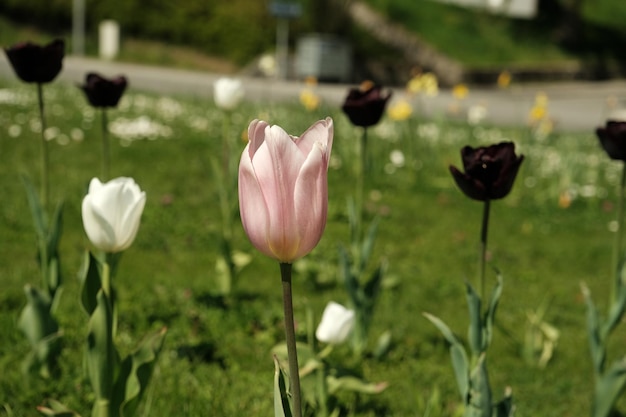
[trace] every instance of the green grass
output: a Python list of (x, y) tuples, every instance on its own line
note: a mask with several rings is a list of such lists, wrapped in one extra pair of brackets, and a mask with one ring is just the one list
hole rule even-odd
[[(389, 381), (389, 389), (377, 396), (356, 398), (342, 395), (342, 404), (356, 416), (422, 416), (421, 405), (435, 389), (440, 390), (442, 415), (451, 417), (459, 402), (446, 344), (434, 327), (420, 315), (426, 311), (440, 316), (464, 339), (467, 321), (463, 280), (475, 281), (481, 205), (462, 196), (448, 172), (448, 164), (460, 165), (459, 148), (511, 139), (526, 157), (512, 194), (493, 204), (489, 245), (491, 264), (503, 272), (505, 285), (488, 366), (496, 399), (507, 385), (512, 388), (520, 415), (587, 415), (593, 384), (585, 331), (585, 312), (578, 283), (585, 280), (602, 308), (607, 297), (612, 243), (608, 225), (614, 218), (614, 199), (618, 166), (604, 155), (592, 134), (553, 134), (542, 140), (523, 129), (468, 126), (439, 118), (398, 123), (385, 119), (370, 135), (372, 166), (366, 185), (370, 193), (367, 216), (382, 218), (372, 261), (387, 259), (389, 280), (377, 307), (370, 339), (370, 348), (385, 329), (393, 332), (392, 349), (384, 359), (367, 358), (356, 364), (345, 346), (332, 353), (336, 361), (358, 367), (369, 381)], [(218, 187), (210, 169), (210, 159), (220, 152), (223, 115), (210, 100), (188, 97), (161, 97), (130, 90), (118, 109), (111, 111), (113, 175), (132, 176), (148, 195), (138, 238), (123, 257), (115, 283), (119, 294), (119, 346), (126, 353), (147, 333), (166, 325), (169, 331), (141, 416), (271, 415), (273, 366), (270, 349), (284, 340), (278, 264), (255, 252), (236, 221), (233, 247), (253, 255), (253, 261), (240, 276), (233, 295), (224, 303), (214, 297), (215, 271), (221, 220), (217, 200)], [(0, 171), (2, 235), (0, 246), (0, 328), (0, 416), (38, 416), (35, 407), (49, 397), (58, 399), (87, 416), (93, 396), (81, 366), (87, 319), (79, 304), (77, 274), (88, 243), (81, 225), (80, 203), (90, 179), (99, 174), (100, 154), (99, 115), (89, 108), (79, 89), (55, 84), (45, 87), (51, 143), (51, 180), (53, 201), (65, 200), (65, 223), (61, 246), (65, 281), (58, 317), (64, 333), (60, 370), (52, 380), (26, 379), (18, 369), (28, 346), (15, 324), (24, 302), (23, 285), (38, 283), (34, 232), (19, 174), (25, 173), (38, 180), (39, 139), (34, 88), (2, 80), (0, 84)], [(306, 310), (312, 308), (317, 322), (327, 301), (348, 302), (337, 270), (338, 246), (350, 243), (345, 201), (354, 193), (353, 161), (359, 133), (336, 108), (322, 108), (312, 114), (300, 108), (295, 103), (244, 105), (233, 114), (230, 136), (238, 139), (251, 120), (259, 117), (299, 135), (314, 121), (331, 114), (335, 122), (333, 161), (329, 174), (329, 217), (326, 232), (318, 247), (299, 264), (312, 263), (327, 273), (323, 287), (301, 272), (294, 277), (295, 312), (300, 340), (306, 335)], [(527, 313), (545, 301), (551, 303), (546, 317), (562, 334), (554, 358), (544, 371), (528, 364), (520, 357)], [(120, 137), (119, 125), (142, 117), (159, 125), (148, 137), (136, 140)], [(390, 166), (389, 152), (400, 149), (406, 157), (405, 166)], [(558, 207), (559, 194), (568, 191), (575, 195), (569, 208)], [(237, 161), (245, 143), (234, 141), (232, 160)], [(614, 339), (613, 356), (624, 352)]]

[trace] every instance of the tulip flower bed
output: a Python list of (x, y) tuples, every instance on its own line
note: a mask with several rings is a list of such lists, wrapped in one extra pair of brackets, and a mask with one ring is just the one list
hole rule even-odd
[[(586, 282), (602, 313), (610, 289), (611, 254), (620, 166), (606, 156), (593, 132), (559, 133), (538, 137), (525, 127), (508, 129), (415, 117), (398, 123), (386, 117), (368, 132), (368, 162), (363, 195), (364, 223), (379, 222), (367, 273), (384, 259), (386, 267), (364, 354), (355, 356), (346, 344), (337, 345), (325, 360), (331, 368), (357, 370), (361, 378), (386, 389), (372, 395), (341, 391), (335, 396), (342, 416), (457, 416), (460, 403), (446, 341), (422, 313), (426, 311), (442, 319), (463, 340), (468, 327), (465, 284), (476, 276), (482, 206), (459, 192), (448, 165), (461, 166), (460, 148), (511, 141), (525, 158), (508, 198), (492, 203), (486, 280), (489, 290), (496, 284), (495, 266), (503, 275), (503, 290), (489, 354), (489, 371), (495, 400), (510, 386), (519, 415), (548, 416), (588, 416), (594, 384), (586, 331), (586, 307), (579, 283)], [(121, 256), (115, 276), (117, 323), (115, 342), (122, 358), (132, 352), (142, 336), (167, 327), (163, 347), (137, 415), (151, 416), (202, 416), (271, 415), (273, 408), (273, 349), (284, 342), (279, 266), (253, 248), (235, 214), (230, 245), (236, 259), (247, 258), (227, 294), (219, 289), (223, 213), (219, 203), (222, 186), (236, 188), (236, 177), (217, 180), (211, 161), (227, 156), (236, 165), (245, 146), (244, 135), (250, 121), (259, 118), (297, 135), (328, 115), (334, 120), (334, 139), (328, 174), (328, 218), (325, 232), (315, 250), (293, 264), (293, 296), (297, 341), (305, 344), (330, 300), (346, 306), (348, 299), (339, 266), (340, 248), (351, 246), (347, 200), (354, 196), (356, 148), (361, 134), (338, 108), (324, 106), (308, 112), (297, 104), (243, 104), (226, 112), (209, 101), (188, 97), (161, 97), (134, 91), (130, 88), (117, 107), (108, 111), (110, 138), (110, 175), (132, 177), (146, 194), (145, 208), (135, 242)], [(59, 245), (63, 286), (56, 315), (62, 334), (59, 361), (49, 377), (23, 376), (20, 365), (31, 348), (15, 323), (24, 304), (24, 284), (39, 285), (35, 232), (20, 174), (27, 174), (36, 184), (39, 130), (36, 91), (30, 86), (0, 80), (0, 185), (3, 191), (0, 263), (0, 328), (0, 416), (36, 416), (38, 406), (53, 398), (83, 415), (89, 415), (95, 397), (82, 367), (88, 316), (81, 308), (78, 274), (90, 245), (81, 221), (81, 205), (92, 178), (99, 176), (101, 163), (100, 118), (77, 87), (51, 84), (45, 87), (50, 164), (50, 202), (64, 201), (63, 234)], [(624, 326), (609, 347), (611, 361), (623, 353)], [(223, 136), (231, 138), (230, 147), (223, 147)], [(309, 387), (303, 378), (304, 398)], [(617, 409), (626, 410), (624, 399)]]

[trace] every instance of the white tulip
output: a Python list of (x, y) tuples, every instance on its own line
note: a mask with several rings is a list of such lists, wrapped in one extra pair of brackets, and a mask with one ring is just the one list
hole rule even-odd
[(104, 183), (95, 177), (90, 181), (88, 193), (82, 201), (82, 213), (83, 225), (88, 238), (96, 248), (109, 253), (114, 253), (122, 251), (128, 248), (134, 240), (138, 230), (142, 213), (145, 205), (146, 196), (132, 178), (120, 177)]
[(332, 344), (339, 344), (345, 341), (354, 327), (355, 315), (354, 311), (346, 308), (338, 303), (331, 301), (327, 305), (323, 313), (321, 321), (316, 330), (316, 337), (320, 342)]
[(227, 77), (222, 77), (217, 80), (214, 85), (214, 99), (217, 106), (226, 110), (232, 110), (240, 103), (244, 96), (244, 89), (241, 80)]

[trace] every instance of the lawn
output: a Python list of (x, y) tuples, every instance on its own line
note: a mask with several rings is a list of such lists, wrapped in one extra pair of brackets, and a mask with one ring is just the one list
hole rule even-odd
[[(371, 162), (366, 181), (366, 221), (380, 220), (369, 271), (384, 259), (389, 265), (372, 324), (366, 357), (355, 359), (347, 345), (338, 346), (332, 354), (332, 362), (357, 370), (369, 381), (389, 383), (388, 389), (377, 395), (340, 394), (343, 416), (426, 416), (427, 401), (439, 392), (430, 415), (455, 416), (460, 402), (445, 340), (421, 314), (428, 311), (442, 318), (464, 340), (468, 323), (464, 281), (476, 282), (481, 204), (468, 199), (456, 187), (447, 166), (461, 164), (459, 152), (463, 145), (486, 145), (509, 139), (526, 158), (510, 195), (493, 203), (489, 241), (489, 265), (502, 271), (504, 287), (493, 344), (488, 359), (495, 399), (510, 386), (520, 415), (549, 416), (588, 416), (593, 382), (585, 329), (586, 311), (579, 284), (585, 281), (603, 312), (608, 294), (616, 192), (620, 165), (608, 159), (592, 133), (535, 135), (526, 127), (507, 129), (448, 120), (442, 114), (427, 120), (416, 116), (400, 123), (387, 117), (369, 133)], [(260, 118), (298, 135), (319, 118), (334, 117), (335, 139), (329, 178), (329, 218), (324, 236), (314, 252), (295, 264), (294, 299), (298, 339), (303, 342), (311, 328), (306, 316), (310, 310), (317, 324), (327, 301), (349, 302), (338, 267), (338, 247), (350, 245), (346, 206), (349, 197), (354, 197), (356, 146), (360, 133), (338, 109), (322, 106), (311, 113), (294, 103), (242, 104), (224, 124), (225, 113), (208, 100), (178, 96), (164, 97), (131, 90), (109, 115), (112, 138), (112, 175), (133, 177), (148, 196), (137, 239), (122, 257), (115, 283), (118, 293), (119, 325), (116, 343), (125, 354), (146, 334), (166, 326), (168, 331), (153, 379), (139, 412), (145, 416), (202, 416), (271, 415), (273, 396), (272, 348), (284, 341), (278, 264), (260, 254), (250, 245), (236, 217), (232, 247), (253, 257), (238, 277), (229, 297), (217, 296), (216, 264), (222, 220), (217, 201), (221, 183), (214, 176), (210, 161), (221, 152), (223, 131), (232, 139), (231, 161), (237, 162), (245, 143), (240, 138), (252, 119)], [(23, 285), (39, 285), (34, 229), (20, 175), (27, 174), (38, 184), (39, 129), (34, 88), (0, 79), (0, 185), (3, 191), (0, 275), (4, 289), (0, 294), (0, 416), (37, 416), (36, 406), (53, 397), (86, 416), (94, 398), (82, 365), (87, 318), (80, 305), (77, 275), (89, 244), (81, 224), (81, 201), (91, 178), (100, 175), (100, 114), (89, 107), (79, 88), (54, 83), (45, 87), (50, 153), (51, 201), (65, 201), (61, 250), (64, 285), (57, 318), (63, 331), (63, 349), (56, 374), (50, 380), (23, 376), (19, 366), (30, 346), (15, 325), (24, 302)], [(554, 354), (545, 369), (524, 360), (523, 353), (529, 314), (545, 304), (549, 305), (544, 319), (561, 333)], [(390, 350), (381, 356), (373, 355), (379, 335), (391, 331)], [(610, 360), (623, 353), (624, 325), (613, 339)], [(488, 286), (496, 284), (495, 274), (488, 273)]]

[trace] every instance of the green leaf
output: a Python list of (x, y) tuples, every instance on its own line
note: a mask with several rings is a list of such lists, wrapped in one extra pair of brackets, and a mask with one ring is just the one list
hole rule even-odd
[(483, 325), (481, 307), (481, 300), (479, 295), (475, 291), (469, 282), (466, 282), (467, 294), (467, 300), (469, 311), (470, 324), (468, 330), (468, 339), (470, 348), (474, 357), (477, 357), (484, 351), (483, 346)]
[[(623, 279), (618, 282), (620, 283), (617, 289), (617, 298), (612, 302), (606, 322), (602, 328), (600, 336), (602, 340), (606, 340), (615, 327), (621, 322), (626, 306), (626, 284), (624, 284)], [(622, 274), (626, 272), (623, 267)]]
[(490, 300), (489, 307), (486, 313), (484, 328), (484, 333), (483, 346), (482, 348), (485, 352), (490, 345), (492, 338), (496, 312), (499, 301), (502, 293), (503, 287), (503, 281), (501, 276), (498, 272), (498, 281), (492, 293)]
[(24, 290), (26, 295), (27, 303), (22, 311), (18, 320), (18, 327), (23, 333), (31, 344), (32, 350), (27, 356), (24, 365), (24, 370), (30, 372), (38, 370), (44, 376), (49, 376), (49, 372), (60, 352), (60, 337), (61, 335), (57, 321), (52, 315), (50, 309), (51, 304), (47, 295), (36, 288), (26, 284)]
[(47, 242), (47, 219), (40, 202), (38, 194), (33, 184), (26, 175), (22, 175), (21, 178), (26, 191), (28, 201), (34, 223), (35, 229), (39, 240)]
[(88, 332), (87, 341), (86, 360), (88, 375), (97, 400), (103, 400), (108, 402), (111, 398), (113, 385), (113, 377), (115, 369), (117, 365), (115, 348), (113, 344), (112, 335), (113, 318), (110, 303), (103, 290), (97, 292), (97, 304), (88, 322)]
[(360, 287), (359, 283), (353, 273), (352, 273), (350, 256), (349, 256), (348, 252), (344, 247), (340, 245), (339, 248), (339, 256), (340, 270), (343, 270), (344, 283), (353, 306), (355, 310), (360, 309), (361, 303), (359, 293)]
[(626, 383), (626, 357), (620, 361), (613, 363), (611, 367), (597, 380), (593, 404), (593, 410), (592, 417), (609, 417), (614, 408), (616, 402), (624, 390)]
[(365, 270), (368, 261), (372, 253), (377, 233), (379, 221), (379, 218), (375, 218), (372, 222), (369, 228), (366, 236), (361, 247), (359, 258), (359, 271)]
[(101, 268), (98, 260), (91, 252), (86, 251), (81, 269), (79, 272), (78, 276), (81, 283), (81, 303), (87, 314), (91, 316), (97, 305), (97, 299), (98, 293), (101, 289), (102, 285), (101, 280)]
[(46, 406), (38, 406), (37, 409), (39, 412), (47, 416), (62, 417), (80, 417), (80, 415), (63, 404), (58, 401), (53, 399), (46, 400)]
[(463, 401), (465, 402), (467, 398), (469, 389), (469, 363), (466, 352), (463, 346), (445, 323), (439, 318), (428, 313), (423, 313), (423, 315), (437, 327), (444, 337), (450, 344), (450, 351), (452, 363), (459, 392)]
[(328, 393), (332, 395), (340, 391), (347, 391), (365, 394), (378, 394), (385, 390), (388, 386), (387, 382), (374, 383), (368, 382), (353, 376), (349, 376), (335, 377), (331, 375), (327, 377)]
[(120, 417), (130, 417), (134, 415), (146, 389), (150, 380), (160, 352), (162, 348), (167, 328), (162, 329), (146, 338), (137, 350), (123, 361), (120, 368), (120, 373), (116, 380), (113, 392), (112, 407), (120, 410)]
[(603, 370), (605, 361), (606, 353), (600, 331), (600, 321), (597, 310), (593, 301), (589, 290), (587, 286), (581, 283), (581, 289), (587, 305), (587, 325), (590, 348), (594, 369), (597, 374), (601, 374)]
[(477, 364), (470, 374), (470, 388), (465, 416), (470, 417), (491, 417), (492, 413), (492, 399), (491, 392), (486, 365), (486, 356), (484, 353), (479, 356)]
[(286, 378), (280, 367), (278, 359), (275, 355), (274, 358), (275, 369), (274, 378), (274, 413), (275, 417), (292, 417), (292, 415), (287, 392)]

